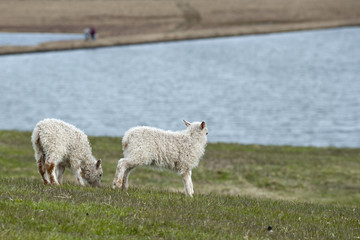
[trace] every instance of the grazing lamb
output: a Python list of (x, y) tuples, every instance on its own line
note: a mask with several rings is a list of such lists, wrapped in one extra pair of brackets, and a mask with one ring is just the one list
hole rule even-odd
[(56, 119), (46, 119), (39, 122), (33, 131), (31, 139), (34, 150), (39, 172), (42, 177), (44, 184), (51, 184), (60, 185), (62, 182), (63, 174), (66, 167), (71, 169), (75, 174), (77, 182), (83, 187), (86, 183), (94, 187), (100, 186), (100, 182), (103, 171), (101, 165), (101, 160), (97, 160), (93, 157), (90, 145), (87, 137), (83, 132), (72, 125)]
[(192, 197), (194, 192), (191, 177), (191, 170), (196, 167), (205, 151), (207, 140), (208, 129), (205, 122), (198, 122), (190, 123), (184, 120), (187, 129), (179, 132), (165, 131), (160, 129), (149, 127), (136, 127), (132, 128), (126, 132), (122, 141), (122, 145), (124, 154), (124, 158), (120, 159), (118, 163), (113, 184), (113, 189), (121, 188), (126, 191), (128, 187), (128, 176), (131, 170), (140, 165), (147, 165), (170, 169), (175, 171), (182, 176), (186, 195)]

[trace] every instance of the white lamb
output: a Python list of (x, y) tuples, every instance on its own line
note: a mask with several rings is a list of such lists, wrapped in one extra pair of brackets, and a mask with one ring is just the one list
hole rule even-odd
[(128, 176), (131, 170), (137, 166), (142, 165), (156, 166), (173, 170), (182, 176), (186, 195), (192, 197), (194, 192), (191, 177), (191, 170), (196, 167), (204, 153), (207, 142), (207, 138), (208, 130), (205, 122), (196, 122), (190, 123), (184, 120), (187, 129), (179, 132), (165, 131), (160, 129), (149, 127), (136, 127), (132, 128), (126, 132), (122, 141), (122, 145), (124, 154), (124, 158), (120, 159), (118, 163), (113, 184), (113, 189), (121, 188), (126, 191), (128, 187)]
[(46, 119), (37, 123), (37, 124), (33, 131), (31, 139), (34, 150), (39, 172), (42, 177), (44, 184), (51, 184), (60, 185), (62, 182), (63, 174), (66, 168), (70, 168), (74, 173), (77, 181), (82, 187), (87, 183), (91, 186), (96, 187), (100, 186), (100, 182), (103, 171), (101, 165), (101, 160), (97, 160), (93, 157), (90, 145), (87, 137), (83, 132), (72, 125), (56, 119)]

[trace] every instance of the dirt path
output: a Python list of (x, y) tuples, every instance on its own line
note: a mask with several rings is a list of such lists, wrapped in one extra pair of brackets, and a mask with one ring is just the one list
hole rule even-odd
[(360, 25), (360, 0), (354, 0), (256, 0), (223, 0), (219, 1), (199, 0), (61, 0), (34, 0), (30, 1), (14, 0), (0, 0), (0, 32), (49, 32), (82, 33), (84, 28), (92, 26), (97, 29), (98, 37), (95, 42), (75, 41), (51, 42), (36, 46), (22, 47), (0, 46), (0, 54), (4, 54), (85, 48), (119, 45), (159, 41), (171, 41), (175, 40), (263, 33), (346, 26)]

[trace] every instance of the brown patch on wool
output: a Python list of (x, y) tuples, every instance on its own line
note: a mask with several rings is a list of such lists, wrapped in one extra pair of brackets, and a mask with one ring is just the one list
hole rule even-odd
[(178, 170), (179, 164), (178, 160), (177, 162), (176, 160), (174, 163), (175, 170)]
[(128, 146), (128, 143), (126, 142), (123, 143), (123, 147), (124, 151)]
[(45, 173), (43, 164), (43, 160), (44, 156), (42, 155), (38, 161), (37, 164), (38, 162), (38, 170), (42, 177), (44, 184), (48, 184), (49, 183), (46, 179), (45, 177)]
[(56, 183), (53, 175), (52, 174), (54, 170), (55, 164), (56, 163), (51, 162), (53, 163), (47, 163), (46, 165), (46, 169), (50, 178), (50, 180), (51, 184), (52, 184)]

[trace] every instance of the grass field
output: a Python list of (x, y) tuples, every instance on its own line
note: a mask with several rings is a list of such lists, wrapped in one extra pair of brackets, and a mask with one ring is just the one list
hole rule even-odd
[(129, 178), (130, 187), (128, 192), (114, 191), (111, 187), (117, 161), (122, 155), (121, 148), (121, 138), (90, 137), (94, 155), (103, 160), (104, 175), (101, 188), (95, 189), (76, 186), (73, 175), (68, 171), (64, 178), (65, 184), (60, 187), (44, 186), (37, 171), (30, 140), (31, 132), (0, 131), (0, 239), (78, 239), (82, 238), (105, 239), (118, 239), (124, 237), (132, 239), (360, 239), (360, 149), (246, 145), (217, 143), (212, 143), (207, 146), (206, 153), (198, 168), (193, 171), (193, 179), (195, 194), (193, 199), (184, 197), (181, 178), (172, 172), (139, 167), (133, 171)]
[(114, 191), (111, 187), (117, 161), (122, 155), (121, 148), (121, 138), (90, 137), (94, 155), (103, 159), (104, 174), (101, 188), (96, 189), (76, 186), (73, 176), (68, 171), (64, 178), (65, 184), (60, 187), (44, 186), (37, 171), (30, 140), (31, 132), (0, 131), (0, 239), (78, 239), (83, 238), (104, 239), (118, 239), (124, 237), (132, 239), (360, 239), (360, 212), (358, 208), (360, 201), (360, 149), (246, 145), (217, 143), (209, 144), (199, 167), (193, 171), (195, 195), (193, 199), (184, 197), (181, 178), (172, 172), (155, 170), (150, 168), (139, 168), (134, 170), (129, 179), (130, 185), (128, 192)]

